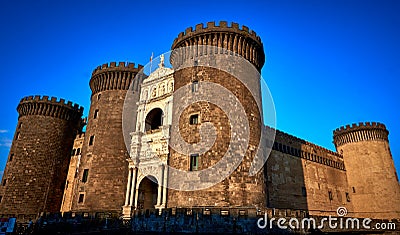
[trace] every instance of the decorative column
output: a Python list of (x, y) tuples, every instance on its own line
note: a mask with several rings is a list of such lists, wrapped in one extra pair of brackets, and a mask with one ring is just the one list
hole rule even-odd
[(125, 219), (131, 219), (131, 215), (132, 209), (133, 199), (135, 191), (136, 185), (137, 179), (136, 181), (137, 175), (137, 168), (133, 162), (132, 159), (128, 159), (129, 165), (128, 177), (128, 181), (126, 193), (125, 204), (122, 208), (123, 208), (122, 212), (124, 220)]
[(159, 183), (158, 188), (157, 202), (156, 207), (160, 206), (161, 204), (162, 189), (162, 187)]
[(135, 193), (134, 208), (137, 209), (138, 209), (138, 202), (139, 190), (139, 186), (137, 185)]
[(167, 168), (164, 164), (163, 173), (163, 190), (162, 203), (161, 207), (164, 208), (166, 208), (167, 192), (168, 176), (168, 166)]
[(125, 202), (125, 206), (127, 206), (129, 202), (129, 195), (131, 184), (132, 177), (131, 170), (133, 169), (129, 168), (128, 173), (128, 180), (126, 193)]
[(133, 201), (136, 185), (137, 172), (137, 168), (135, 167), (133, 167), (132, 170), (132, 184), (130, 190), (131, 190), (130, 194), (129, 205), (131, 206), (133, 205)]
[(163, 177), (162, 178), (163, 174), (163, 165), (160, 165), (159, 168), (161, 172), (160, 176), (161, 174), (161, 176), (158, 183), (158, 187), (157, 202), (156, 207), (159, 207), (161, 204), (162, 191), (162, 187), (163, 181), (162, 183)]

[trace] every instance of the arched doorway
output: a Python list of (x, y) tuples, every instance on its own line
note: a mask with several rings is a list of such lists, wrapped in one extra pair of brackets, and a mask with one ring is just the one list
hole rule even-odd
[(140, 183), (139, 187), (138, 208), (141, 209), (153, 209), (157, 203), (157, 197), (158, 187), (157, 180), (153, 178), (151, 180), (147, 177), (145, 177)]
[(145, 121), (145, 131), (155, 130), (162, 126), (163, 111), (159, 108), (154, 108), (156, 109), (152, 109), (147, 115)]

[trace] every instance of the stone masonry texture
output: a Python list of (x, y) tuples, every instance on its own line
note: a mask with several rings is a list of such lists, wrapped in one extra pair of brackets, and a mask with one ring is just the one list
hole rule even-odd
[[(78, 170), (78, 181), (72, 204), (72, 211), (106, 211), (119, 213), (124, 203), (127, 181), (128, 167), (126, 159), (129, 157), (122, 133), (122, 120), (123, 106), (126, 93), (135, 77), (141, 66), (136, 67), (131, 63), (126, 64), (121, 61), (118, 65), (114, 62), (100, 66), (94, 70), (90, 82), (90, 86), (92, 90), (91, 103), (82, 151), (81, 163)], [(88, 177), (87, 182), (82, 182), (83, 173), (86, 168), (88, 171)], [(81, 194), (84, 194), (83, 202), (78, 202)]]
[[(265, 211), (271, 216), (335, 216), (337, 207), (346, 207), (350, 217), (367, 217), (377, 219), (400, 219), (400, 188), (390, 149), (388, 138), (389, 132), (382, 123), (369, 122), (349, 125), (334, 130), (333, 135), (336, 151), (332, 151), (262, 124), (262, 116), (257, 106), (261, 99), (260, 77), (256, 74), (263, 68), (265, 60), (263, 45), (259, 36), (247, 27), (221, 21), (218, 25), (214, 22), (189, 27), (173, 41), (170, 62), (173, 67), (174, 91), (196, 82), (208, 82), (216, 83), (231, 92), (244, 108), (245, 116), (249, 124), (249, 141), (243, 161), (228, 177), (212, 187), (198, 191), (183, 191), (168, 189), (166, 207), (162, 212), (166, 219), (155, 209), (144, 211), (133, 208), (133, 228), (142, 226), (144, 221), (155, 224), (166, 224), (165, 231), (186, 231), (184, 226), (177, 228), (176, 224), (183, 224), (189, 221), (188, 231), (197, 231), (199, 224), (195, 218), (205, 218), (204, 231), (214, 228), (211, 221), (216, 221), (232, 231), (256, 231), (254, 219)], [(93, 71), (89, 84), (92, 92), (91, 101), (87, 122), (82, 119), (83, 108), (61, 99), (33, 96), (23, 98), (17, 108), (19, 115), (17, 126), (0, 187), (0, 217), (16, 216), (20, 221), (35, 218), (46, 212), (93, 216), (110, 214), (120, 216), (124, 205), (128, 179), (128, 153), (126, 144), (131, 142), (129, 133), (134, 130), (136, 120), (132, 120), (131, 125), (123, 129), (123, 115), (124, 103), (127, 92), (134, 93), (131, 103), (136, 104), (143, 76), (136, 76), (144, 66), (121, 62), (111, 62), (98, 67)], [(192, 144), (200, 142), (200, 126), (205, 123), (212, 123), (216, 131), (216, 141), (212, 147), (199, 156), (199, 170), (208, 168), (216, 164), (228, 149), (232, 134), (231, 121), (221, 106), (203, 100), (186, 106), (179, 119), (172, 119), (179, 128), (180, 134), (185, 141)], [(276, 137), (271, 143), (272, 150), (267, 161), (260, 172), (251, 177), (248, 173), (258, 147), (261, 133), (265, 130), (276, 131)], [(168, 163), (171, 167), (187, 171), (190, 167), (190, 155), (178, 153), (170, 147)], [(228, 72), (236, 70), (248, 74), (238, 63), (239, 59), (246, 61), (256, 73), (250, 73), (245, 83)], [(173, 108), (189, 97), (173, 96)], [(197, 114), (199, 123), (190, 125), (189, 121), (192, 114)], [(207, 57), (212, 67), (201, 64)], [(216, 69), (220, 65), (226, 65), (226, 70)], [(171, 141), (175, 138), (176, 133), (171, 133)], [(86, 124), (86, 132), (82, 134), (82, 128)], [(128, 111), (136, 112), (135, 105)], [(172, 220), (176, 225), (168, 225)]]
[(34, 218), (42, 212), (58, 212), (60, 209), (68, 167), (70, 160), (70, 155), (75, 135), (80, 131), (81, 125), (81, 117), (84, 110), (76, 105), (72, 106), (71, 102), (66, 103), (62, 100), (58, 101), (54, 98), (48, 99), (48, 97), (31, 96), (22, 99), (17, 109), (19, 114), (18, 122), (14, 137), (1, 188), (2, 200), (0, 206), (0, 214), (7, 215), (19, 215), (19, 218), (30, 217)]

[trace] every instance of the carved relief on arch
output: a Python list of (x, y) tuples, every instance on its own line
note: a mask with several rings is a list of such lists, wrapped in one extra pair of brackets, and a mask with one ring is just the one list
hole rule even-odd
[(172, 80), (168, 85), (168, 92), (173, 92), (174, 88), (174, 83)]
[(158, 87), (154, 86), (151, 91), (151, 98), (155, 98), (157, 95), (157, 88)]
[(160, 91), (160, 96), (164, 95), (166, 92), (166, 83), (162, 83), (161, 85), (160, 83), (160, 88), (159, 93)]
[(146, 89), (144, 89), (142, 93), (142, 100), (147, 100), (148, 98), (148, 90)]

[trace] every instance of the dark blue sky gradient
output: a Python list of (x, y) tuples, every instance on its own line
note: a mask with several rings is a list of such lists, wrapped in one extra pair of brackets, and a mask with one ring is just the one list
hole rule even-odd
[(3, 102), (0, 112), (0, 172), (4, 168), (17, 120), (16, 107), (23, 96), (39, 94), (60, 97), (84, 105), (86, 116), (89, 109), (91, 91), (88, 84), (93, 68), (109, 61), (130, 61), (146, 65), (152, 52), (156, 56), (169, 50), (174, 38), (186, 28), (203, 22), (224, 20), (237, 22), (254, 30), (262, 38), (267, 59), (262, 74), (274, 98), (277, 114), (277, 126), (281, 130), (334, 150), (332, 142), (332, 130), (343, 125), (363, 121), (379, 121), (385, 123), (390, 132), (389, 138), (396, 167), (400, 171), (400, 111), (399, 107), (400, 47), (400, 1), (328, 0), (318, 1), (191, 1), (178, 2), (162, 1), (13, 1), (5, 0), (0, 2), (0, 17), (1, 27), (0, 48), (1, 88), (0, 97)]

